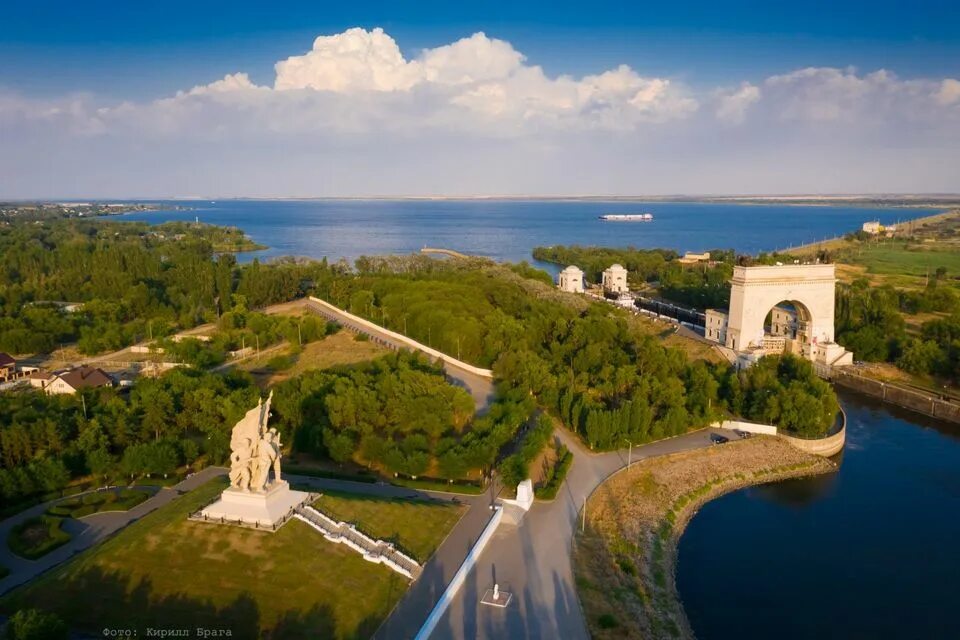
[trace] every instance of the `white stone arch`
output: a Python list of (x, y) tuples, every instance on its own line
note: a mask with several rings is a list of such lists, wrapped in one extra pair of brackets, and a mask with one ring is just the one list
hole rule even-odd
[(834, 343), (835, 288), (836, 284), (834, 264), (810, 264), (743, 267), (736, 265), (731, 282), (731, 295), (725, 346), (738, 351), (743, 351), (760, 345), (764, 334), (764, 320), (773, 307), (783, 302), (791, 303), (798, 312), (797, 336), (808, 358), (814, 358), (810, 345)]

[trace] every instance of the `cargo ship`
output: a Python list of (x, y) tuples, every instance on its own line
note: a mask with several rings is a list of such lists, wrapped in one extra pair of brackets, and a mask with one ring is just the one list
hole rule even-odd
[(616, 221), (639, 222), (653, 222), (653, 215), (649, 213), (641, 213), (639, 214), (604, 214), (599, 216), (599, 219), (606, 221)]

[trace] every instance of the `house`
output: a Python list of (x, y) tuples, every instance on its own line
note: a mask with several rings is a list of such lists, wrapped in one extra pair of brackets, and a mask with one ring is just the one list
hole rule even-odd
[(684, 256), (678, 259), (678, 263), (685, 265), (696, 264), (702, 262), (709, 262), (711, 258), (710, 252), (698, 253), (690, 252), (686, 252)]
[(7, 381), (14, 377), (17, 369), (16, 362), (11, 356), (6, 353), (0, 352), (0, 380)]
[(582, 293), (584, 290), (583, 278), (584, 274), (578, 267), (571, 265), (562, 270), (558, 277), (558, 288), (563, 291), (577, 293)]
[(41, 370), (37, 369), (27, 378), (31, 386), (36, 388), (43, 389), (58, 376), (53, 372)]
[(628, 291), (627, 277), (628, 273), (626, 269), (619, 264), (614, 264), (603, 272), (602, 277), (602, 285), (605, 291), (613, 293), (624, 293)]
[(876, 235), (882, 232), (885, 228), (876, 220), (863, 223), (862, 227), (862, 231), (872, 235)]
[(707, 309), (705, 315), (705, 337), (709, 340), (716, 342), (722, 345), (726, 343), (726, 337), (728, 321), (728, 314), (715, 309)]
[[(87, 366), (81, 366), (52, 376), (42, 387), (48, 394), (74, 394), (78, 391), (87, 388), (94, 388), (114, 385), (113, 381), (105, 372), (98, 368)], [(31, 385), (35, 377), (31, 376)]]

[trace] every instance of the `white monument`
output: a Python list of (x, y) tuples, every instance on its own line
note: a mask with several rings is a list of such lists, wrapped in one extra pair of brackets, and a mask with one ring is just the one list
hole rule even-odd
[(624, 267), (619, 264), (614, 264), (602, 273), (602, 285), (605, 291), (616, 293), (626, 293), (629, 289), (627, 280), (628, 272)]
[[(760, 356), (768, 352), (789, 350), (815, 362), (830, 365), (852, 365), (852, 354), (834, 342), (835, 289), (836, 281), (835, 264), (793, 264), (764, 266), (735, 266), (731, 284), (730, 307), (725, 329), (708, 335), (708, 339), (720, 342), (722, 337), (725, 346), (741, 354)], [(775, 315), (780, 325), (789, 325), (790, 336), (773, 336), (765, 331), (765, 319), (772, 310), (774, 314), (785, 311), (782, 302), (788, 302), (793, 309), (788, 318)]]
[(284, 521), (294, 510), (310, 500), (310, 493), (291, 490), (288, 483), (282, 479), (280, 466), (281, 446), (279, 435), (275, 428), (267, 428), (272, 392), (265, 403), (261, 400), (233, 428), (231, 440), (231, 466), (229, 474), (230, 487), (223, 492), (220, 499), (200, 511), (199, 518), (227, 523), (271, 528)]
[(563, 291), (575, 293), (584, 293), (584, 286), (583, 282), (584, 272), (574, 265), (570, 265), (560, 272), (558, 278), (558, 288)]

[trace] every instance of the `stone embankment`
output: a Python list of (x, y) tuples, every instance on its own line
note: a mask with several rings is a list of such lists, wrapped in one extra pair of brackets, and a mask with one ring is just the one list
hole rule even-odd
[(960, 400), (918, 389), (911, 388), (895, 383), (882, 381), (860, 375), (851, 370), (834, 368), (823, 376), (835, 384), (904, 408), (938, 419), (960, 424)]
[(692, 638), (692, 633), (676, 589), (674, 572), (677, 542), (687, 523), (704, 503), (729, 492), (753, 485), (794, 477), (826, 473), (836, 470), (836, 464), (823, 457), (800, 451), (781, 438), (759, 435), (751, 438), (703, 449), (646, 459), (613, 476), (598, 488), (588, 502), (585, 529), (574, 541), (574, 567), (580, 598), (592, 637), (598, 640), (619, 638)]

